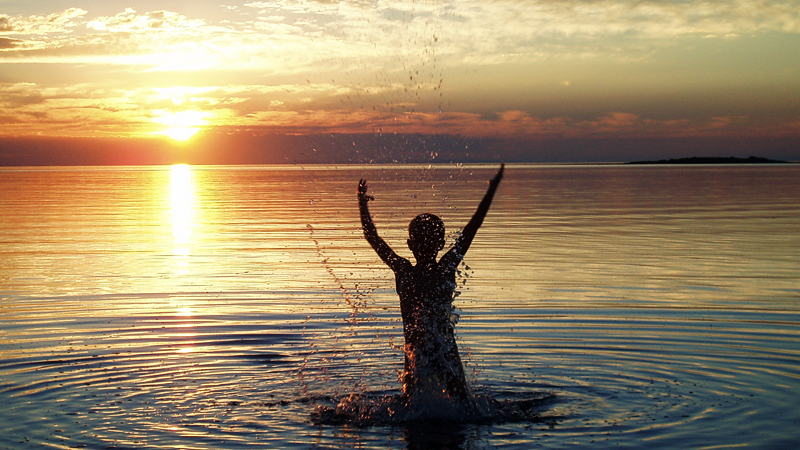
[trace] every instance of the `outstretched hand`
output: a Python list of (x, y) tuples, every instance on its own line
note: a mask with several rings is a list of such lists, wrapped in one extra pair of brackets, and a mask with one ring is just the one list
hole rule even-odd
[(370, 200), (374, 200), (373, 196), (367, 194), (367, 182), (364, 178), (359, 181), (358, 190), (358, 196), (359, 200), (369, 201)]

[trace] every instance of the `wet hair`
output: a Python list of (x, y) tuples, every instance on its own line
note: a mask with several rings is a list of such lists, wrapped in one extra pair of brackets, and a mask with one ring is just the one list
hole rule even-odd
[(434, 244), (444, 241), (445, 235), (445, 227), (443, 221), (437, 216), (426, 212), (415, 217), (409, 224), (409, 239), (413, 242)]

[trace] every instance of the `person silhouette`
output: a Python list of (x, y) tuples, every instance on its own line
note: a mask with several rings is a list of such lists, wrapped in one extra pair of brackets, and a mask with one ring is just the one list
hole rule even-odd
[(413, 265), (406, 259), (396, 254), (378, 234), (368, 208), (368, 202), (375, 198), (367, 194), (367, 181), (361, 178), (358, 187), (358, 196), (362, 228), (366, 239), (382, 260), (395, 273), (396, 289), (400, 299), (405, 345), (404, 371), (401, 376), (404, 395), (408, 398), (416, 394), (432, 395), (459, 400), (468, 400), (474, 398), (467, 382), (455, 339), (454, 328), (457, 318), (452, 307), (456, 285), (456, 274), (457, 268), (469, 248), (478, 229), (482, 224), (504, 171), (504, 164), (501, 164), (478, 208), (453, 245), (437, 262), (436, 257), (445, 244), (445, 229), (443, 221), (435, 215), (426, 213), (416, 216), (410, 223), (407, 244), (418, 264)]

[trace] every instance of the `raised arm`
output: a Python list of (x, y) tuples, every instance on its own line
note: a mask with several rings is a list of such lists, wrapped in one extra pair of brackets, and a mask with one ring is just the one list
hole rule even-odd
[(363, 232), (366, 239), (379, 256), (392, 270), (396, 271), (401, 263), (404, 259), (398, 256), (383, 239), (378, 236), (376, 228), (372, 220), (368, 207), (368, 201), (375, 199), (367, 194), (367, 185), (365, 179), (361, 179), (358, 186), (358, 195), (360, 214)]
[(504, 164), (501, 165), (495, 177), (489, 182), (489, 187), (472, 218), (464, 228), (460, 236), (457, 240), (452, 250), (448, 254), (453, 254), (459, 259), (464, 256), (469, 248), (478, 229), (482, 224), (491, 204), (494, 195), (498, 185), (503, 176), (504, 170)]

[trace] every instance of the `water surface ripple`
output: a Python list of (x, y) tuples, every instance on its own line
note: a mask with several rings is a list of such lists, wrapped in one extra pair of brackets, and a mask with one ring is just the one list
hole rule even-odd
[(494, 420), (447, 423), (398, 419), (321, 420), (320, 412), (343, 403), (367, 412), (391, 403), (400, 390), (396, 375), (402, 368), (402, 332), (392, 278), (359, 234), (354, 183), (367, 177), (376, 199), (372, 206), (379, 232), (402, 254), (407, 220), (424, 210), (441, 215), (452, 232), (468, 220), (495, 168), (458, 166), (422, 167), (292, 167), (3, 168), (0, 172), (0, 396), (0, 448), (175, 448), (198, 449), (273, 448), (563, 448), (578, 445), (639, 448), (791, 448), (800, 443), (800, 305), (800, 182), (800, 169), (792, 166), (628, 167), (612, 166), (511, 166), (460, 273), (458, 341), (477, 394), (500, 405), (525, 405), (524, 413), (496, 415)]

